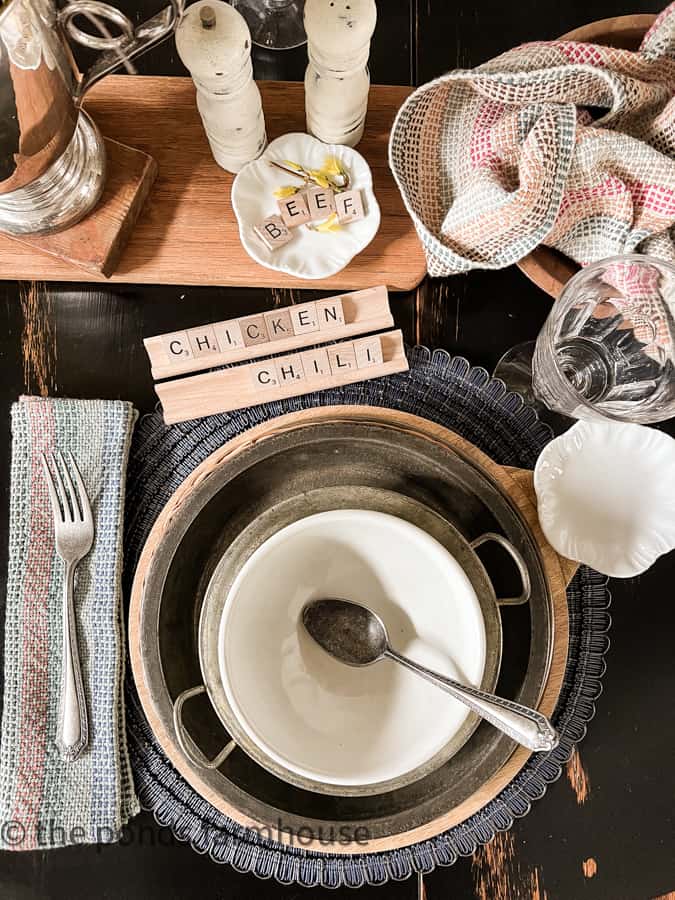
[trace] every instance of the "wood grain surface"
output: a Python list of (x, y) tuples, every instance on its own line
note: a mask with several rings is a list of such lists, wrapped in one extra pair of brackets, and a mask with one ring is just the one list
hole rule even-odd
[[(672, 659), (675, 607), (669, 600), (675, 575), (675, 559), (671, 553), (638, 579), (613, 580), (611, 645), (596, 714), (564, 777), (551, 785), (529, 814), (477, 853), (424, 876), (429, 900), (675, 900), (672, 799), (675, 794), (675, 772), (664, 751), (675, 742), (675, 720), (662, 712), (671, 707), (675, 683)], [(220, 288), (124, 283), (81, 284), (79, 276), (62, 271), (63, 283), (0, 282), (0, 385), (4, 406), (4, 437), (0, 444), (0, 538), (7, 547), (9, 487), (9, 406), (21, 392), (131, 399), (143, 414), (154, 409), (155, 394), (141, 338), (329, 295), (309, 288)], [(11, 900), (90, 900), (94, 897), (130, 900), (188, 900), (198, 891), (201, 900), (297, 900), (308, 895), (314, 900), (415, 900), (418, 891), (414, 880), (361, 889), (305, 890), (271, 880), (259, 881), (195, 853), (146, 812), (132, 820), (119, 844), (54, 851), (0, 854), (0, 895)], [(614, 0), (546, 4), (538, 0), (521, 0), (517, 7), (494, 0), (391, 0), (378, 4), (379, 19), (372, 46), (370, 68), (375, 84), (420, 85), (453, 68), (475, 66), (524, 41), (552, 39), (587, 22), (626, 13), (655, 14), (664, 4), (638, 0), (620, 10)], [(407, 341), (439, 348), (491, 371), (503, 353), (518, 342), (535, 339), (551, 307), (546, 294), (513, 267), (503, 270), (425, 281), (415, 290), (392, 297), (392, 312)], [(306, 48), (280, 53), (254, 48), (256, 78), (301, 81), (307, 63)], [(134, 61), (141, 75), (186, 75), (171, 41)], [(117, 5), (136, 22), (155, 13), (161, 4), (152, 0), (118, 0)], [(0, 553), (0, 603), (4, 596), (7, 556)], [(587, 880), (581, 864), (593, 857), (598, 874)], [(673, 421), (659, 426), (674, 435)], [(167, 125), (171, 141), (182, 136)]]
[[(358, 289), (384, 284), (396, 291), (416, 288), (425, 275), (426, 268), (422, 247), (389, 170), (387, 160), (388, 138), (394, 115), (411, 89), (404, 87), (372, 85), (366, 134), (358, 149), (371, 166), (374, 189), (383, 217), (377, 236), (343, 271), (324, 279), (309, 282), (259, 265), (244, 250), (230, 199), (233, 177), (213, 161), (196, 106), (193, 82), (188, 78), (110, 76), (98, 84), (87, 96), (86, 107), (102, 132), (148, 153), (159, 164), (159, 176), (144, 210), (116, 267), (111, 276), (116, 281), (177, 284)], [(85, 275), (66, 261), (40, 255), (25, 246), (0, 235), (0, 271), (2, 277), (49, 280), (100, 280), (93, 265)], [(269, 140), (289, 131), (305, 131), (304, 86), (285, 82), (262, 82), (260, 86)], [(39, 239), (39, 246), (63, 248), (63, 238)]]

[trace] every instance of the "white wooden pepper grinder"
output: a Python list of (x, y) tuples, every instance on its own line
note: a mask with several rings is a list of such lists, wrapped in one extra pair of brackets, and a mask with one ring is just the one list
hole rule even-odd
[(370, 43), (375, 27), (377, 16), (375, 0), (306, 0), (304, 17), (308, 43), (309, 64), (306, 71), (305, 85), (307, 130), (323, 142), (356, 146), (363, 136), (370, 82), (368, 66)]
[(260, 93), (253, 79), (251, 56), (251, 41), (249, 29), (243, 17), (230, 5), (220, 0), (200, 0), (186, 9), (176, 30), (176, 45), (180, 57), (192, 76), (197, 92), (197, 104), (213, 155), (217, 163), (227, 171), (237, 173), (249, 162), (259, 157), (267, 143)]

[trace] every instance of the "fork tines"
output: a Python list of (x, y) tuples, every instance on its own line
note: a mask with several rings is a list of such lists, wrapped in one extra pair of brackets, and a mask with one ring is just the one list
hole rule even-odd
[(67, 452), (66, 457), (58, 450), (48, 454), (42, 453), (42, 460), (54, 516), (62, 522), (87, 522), (91, 520), (91, 510), (82, 478), (72, 453)]

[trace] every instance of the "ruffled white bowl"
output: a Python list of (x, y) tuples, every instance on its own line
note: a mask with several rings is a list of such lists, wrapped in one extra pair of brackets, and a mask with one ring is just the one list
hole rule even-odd
[(614, 577), (632, 577), (644, 572), (663, 554), (675, 548), (675, 439), (654, 429), (633, 424), (578, 421), (570, 430), (547, 445), (537, 461), (534, 478), (540, 524), (548, 541), (563, 556), (586, 564), (604, 574)]
[[(373, 240), (379, 228), (381, 218), (380, 209), (374, 194), (371, 170), (364, 158), (352, 148), (340, 145), (327, 145), (309, 135), (301, 133), (289, 133), (271, 142), (263, 154), (244, 168), (235, 178), (232, 189), (232, 204), (239, 226), (241, 242), (248, 254), (261, 265), (305, 279), (321, 279), (335, 274), (340, 271)], [(270, 215), (278, 214), (278, 206), (274, 193), (278, 188), (296, 183), (295, 179), (269, 164), (271, 159), (281, 163), (288, 159), (309, 169), (321, 169), (327, 157), (336, 157), (349, 173), (351, 181), (350, 188), (361, 190), (366, 214), (363, 219), (345, 226), (338, 231), (321, 233), (302, 226), (294, 229), (293, 240), (282, 247), (269, 250), (252, 229)]]

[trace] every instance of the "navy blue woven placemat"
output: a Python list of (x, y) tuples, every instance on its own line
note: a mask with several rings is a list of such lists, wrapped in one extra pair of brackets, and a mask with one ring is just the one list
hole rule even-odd
[[(469, 855), (530, 810), (531, 803), (543, 796), (548, 785), (559, 777), (576, 744), (584, 737), (601, 685), (610, 622), (607, 579), (583, 566), (568, 589), (570, 628), (569, 658), (554, 721), (562, 737), (559, 746), (549, 754), (534, 754), (513, 781), (493, 801), (463, 823), (430, 840), (400, 850), (351, 856), (317, 853), (282, 846), (238, 825), (206, 802), (169, 764), (146, 722), (130, 673), (126, 682), (127, 720), (135, 782), (143, 807), (199, 853), (208, 853), (214, 861), (284, 883), (330, 887), (378, 884), (453, 864), (459, 856)], [(451, 358), (446, 352), (417, 347), (409, 350), (410, 372), (180, 425), (165, 426), (158, 412), (143, 419), (136, 430), (128, 471), (125, 576), (127, 594), (143, 544), (159, 512), (186, 476), (212, 452), (238, 434), (274, 416), (321, 405), (359, 404), (389, 407), (426, 417), (461, 434), (500, 464), (531, 467), (552, 434), (517, 394), (507, 393), (502, 383), (460, 357)]]

